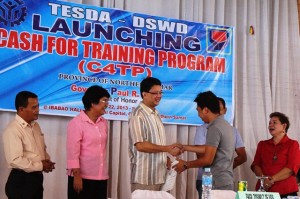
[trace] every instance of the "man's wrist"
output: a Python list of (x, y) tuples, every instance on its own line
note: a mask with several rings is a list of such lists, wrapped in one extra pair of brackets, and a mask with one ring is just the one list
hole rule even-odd
[(183, 167), (186, 171), (188, 168), (188, 162), (185, 161), (183, 165)]

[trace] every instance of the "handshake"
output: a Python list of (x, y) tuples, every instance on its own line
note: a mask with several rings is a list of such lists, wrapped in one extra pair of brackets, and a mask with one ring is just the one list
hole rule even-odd
[(52, 172), (53, 169), (55, 169), (55, 162), (53, 162), (49, 160), (42, 160), (43, 167), (43, 171), (47, 173), (50, 172)]
[(168, 148), (167, 152), (171, 154), (173, 156), (177, 156), (182, 154), (185, 150), (183, 145), (178, 143), (174, 143), (174, 144), (168, 146)]

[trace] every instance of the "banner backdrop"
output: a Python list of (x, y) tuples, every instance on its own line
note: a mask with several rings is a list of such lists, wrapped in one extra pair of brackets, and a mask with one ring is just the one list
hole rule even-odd
[(45, 114), (73, 116), (77, 115), (83, 108), (81, 100), (83, 93), (89, 86), (100, 85), (109, 91), (111, 97), (105, 118), (112, 120), (127, 120), (132, 109), (137, 106), (141, 99), (139, 88), (140, 81), (149, 75), (161, 80), (163, 84), (163, 98), (158, 108), (164, 123), (185, 124), (198, 124), (203, 123), (197, 114), (196, 105), (193, 101), (199, 92), (210, 90), (219, 96), (224, 98), (227, 104), (228, 110), (226, 117), (231, 123), (233, 116), (233, 27), (228, 27), (152, 16), (113, 9), (90, 6), (59, 1), (19, 0), (2, 0), (0, 4), (0, 76), (1, 80), (0, 101), (0, 110), (14, 111), (14, 100), (16, 93), (22, 90), (29, 90), (39, 95), (40, 113)]

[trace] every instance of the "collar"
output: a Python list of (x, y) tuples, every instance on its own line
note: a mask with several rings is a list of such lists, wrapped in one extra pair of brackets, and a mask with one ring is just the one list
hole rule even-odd
[[(291, 139), (287, 136), (287, 133), (280, 141), (277, 145), (279, 144), (283, 144), (287, 142), (287, 141)], [(273, 138), (268, 139), (270, 140), (266, 140), (267, 142), (274, 145)]]
[[(85, 112), (82, 110), (81, 111), (79, 115), (82, 121), (88, 122), (94, 124), (94, 122), (92, 122)], [(104, 119), (101, 115), (96, 121), (96, 123), (98, 123), (104, 121)]]
[(205, 123), (201, 125), (203, 127), (207, 129), (207, 128), (209, 124), (210, 123)]
[(219, 115), (219, 116), (214, 119), (214, 120), (209, 123), (208, 122), (207, 128), (208, 128), (218, 121), (223, 120), (224, 120), (224, 116), (223, 115)]
[(36, 121), (32, 121), (29, 125), (22, 117), (20, 117), (17, 113), (15, 118), (18, 123), (23, 127), (21, 128), (24, 128), (28, 126), (29, 126), (33, 127), (36, 123)]
[(147, 114), (150, 115), (152, 114), (159, 115), (159, 112), (155, 109), (154, 111), (143, 103), (144, 102), (140, 102), (140, 105)]

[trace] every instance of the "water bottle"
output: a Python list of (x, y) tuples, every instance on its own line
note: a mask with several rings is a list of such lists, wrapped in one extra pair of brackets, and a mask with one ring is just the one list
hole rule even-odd
[(210, 168), (206, 168), (205, 167), (204, 172), (202, 176), (202, 199), (211, 199), (212, 182), (212, 178), (213, 178)]

